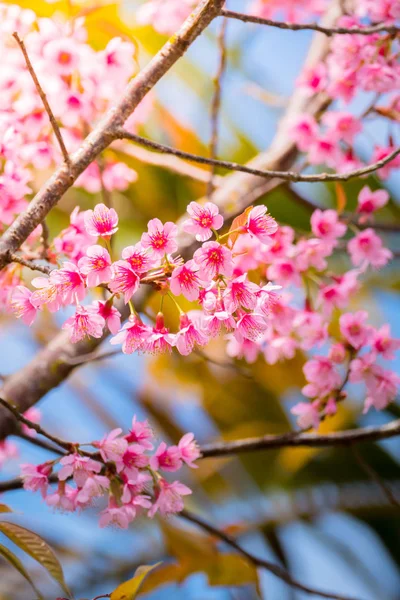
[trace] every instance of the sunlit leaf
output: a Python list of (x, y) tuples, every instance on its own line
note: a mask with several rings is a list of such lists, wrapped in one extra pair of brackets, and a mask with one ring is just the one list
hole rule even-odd
[(161, 563), (156, 563), (155, 565), (147, 566), (141, 566), (137, 569), (133, 578), (128, 581), (121, 584), (112, 592), (110, 596), (111, 600), (134, 600), (137, 596), (144, 580), (147, 576), (152, 570), (157, 568)]
[(53, 551), (44, 539), (35, 533), (25, 528), (13, 523), (5, 522), (0, 522), (0, 531), (5, 535), (22, 550), (32, 557), (35, 560), (56, 580), (68, 596), (70, 592), (65, 582), (62, 567)]
[(29, 574), (26, 570), (19, 558), (10, 550), (6, 547), (0, 544), (0, 555), (8, 561), (26, 580), (31, 586), (39, 599), (42, 599), (43, 597), (36, 587)]
[(14, 511), (8, 506), (4, 504), (0, 504), (0, 513), (10, 513)]
[(339, 182), (335, 182), (336, 199), (337, 211), (339, 215), (343, 212), (345, 208), (347, 203), (347, 199), (345, 191), (343, 185)]
[(249, 212), (252, 210), (253, 206), (249, 206), (245, 211), (236, 217), (233, 221), (229, 231), (231, 232), (228, 238), (228, 244), (232, 249), (237, 239), (240, 234), (237, 230), (244, 226), (246, 224)]

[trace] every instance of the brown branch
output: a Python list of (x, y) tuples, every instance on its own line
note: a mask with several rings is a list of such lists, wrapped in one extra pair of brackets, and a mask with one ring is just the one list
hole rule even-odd
[(291, 576), (288, 571), (278, 565), (264, 559), (260, 558), (249, 552), (238, 543), (235, 538), (220, 530), (213, 526), (209, 522), (187, 510), (183, 510), (178, 516), (196, 525), (213, 536), (227, 544), (238, 552), (252, 564), (257, 567), (262, 567), (292, 587), (308, 594), (334, 600), (354, 600), (356, 598), (327, 592), (307, 586), (298, 581)]
[(43, 273), (49, 275), (54, 268), (44, 265), (31, 261), (25, 259), (19, 255), (10, 252), (10, 257), (11, 261), (22, 265), (34, 271), (38, 271)]
[(205, 445), (200, 448), (202, 458), (226, 456), (235, 455), (248, 452), (261, 451), (275, 448), (292, 447), (323, 447), (348, 446), (355, 443), (379, 441), (400, 435), (400, 418), (382, 426), (353, 429), (326, 434), (306, 433), (290, 432), (279, 435), (270, 435), (227, 442), (218, 442)]
[(110, 109), (104, 118), (84, 141), (81, 146), (70, 158), (70, 165), (61, 165), (31, 201), (27, 210), (19, 216), (3, 235), (0, 241), (0, 270), (10, 261), (10, 253), (15, 252), (31, 233), (44, 219), (78, 177), (116, 137), (116, 131), (122, 127), (126, 120), (145, 96), (170, 69), (216, 16), (220, 13), (224, 0), (201, 0), (198, 6), (189, 16), (178, 31), (128, 85), (120, 101)]
[(398, 34), (400, 30), (398, 26), (380, 23), (369, 26), (359, 27), (355, 26), (350, 28), (337, 26), (335, 27), (325, 27), (316, 23), (311, 23), (301, 24), (276, 21), (251, 15), (223, 9), (220, 14), (225, 17), (230, 18), (244, 22), (249, 23), (264, 25), (276, 28), (294, 31), (309, 30), (319, 32), (329, 36), (340, 34), (348, 34), (369, 35), (376, 33), (384, 32), (394, 35)]
[(352, 443), (351, 449), (355, 458), (357, 462), (361, 468), (367, 475), (370, 479), (376, 483), (383, 493), (387, 498), (390, 504), (398, 509), (400, 508), (400, 504), (397, 500), (389, 484), (385, 482), (375, 470), (371, 466), (364, 458), (357, 447)]
[(67, 451), (70, 452), (73, 444), (60, 439), (45, 431), (39, 424), (32, 421), (28, 419), (22, 414), (11, 404), (2, 398), (0, 396), (0, 404), (9, 411), (17, 421), (36, 431), (36, 432)]
[(21, 439), (25, 440), (31, 444), (41, 448), (55, 453), (63, 456), (67, 454), (67, 452), (62, 450), (58, 448), (52, 444), (50, 444), (44, 440), (31, 436), (27, 434), (21, 430), (16, 432), (16, 436)]
[(42, 258), (46, 260), (47, 260), (48, 256), (49, 244), (49, 229), (46, 220), (42, 220), (44, 221), (41, 223), (42, 229), (41, 241), (42, 243)]
[[(218, 36), (219, 62), (217, 72), (214, 81), (214, 92), (211, 107), (211, 136), (209, 154), (210, 152), (210, 158), (214, 159), (216, 157), (217, 153), (219, 126), (219, 119), (221, 104), (222, 85), (221, 85), (226, 65), (226, 39), (227, 19), (223, 18)], [(210, 174), (207, 189), (207, 196), (210, 197), (213, 191), (214, 187), (215, 165), (213, 165)]]
[(24, 43), (20, 38), (17, 32), (13, 32), (13, 36), (20, 48), (22, 52), (29, 72), (44, 106), (48, 116), (62, 153), (65, 162), (70, 168), (71, 164), (71, 161), (63, 139), (58, 125), (43, 89), (41, 86), (34, 69), (29, 57)]
[(396, 148), (387, 156), (377, 162), (355, 170), (342, 173), (319, 173), (303, 175), (294, 171), (262, 170), (254, 168), (234, 162), (209, 158), (186, 152), (148, 139), (122, 129), (117, 132), (119, 139), (128, 139), (134, 142), (148, 147), (163, 153), (171, 154), (201, 164), (206, 164), (225, 168), (229, 170), (242, 172), (264, 178), (269, 179), (275, 178), (283, 181), (300, 182), (314, 182), (347, 181), (371, 173), (380, 169), (397, 157), (400, 153), (400, 147)]

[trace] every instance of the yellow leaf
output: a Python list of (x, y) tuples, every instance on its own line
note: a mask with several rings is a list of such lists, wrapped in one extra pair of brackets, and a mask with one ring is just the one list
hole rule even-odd
[(4, 504), (0, 504), (0, 513), (9, 513), (13, 512), (11, 508)]
[(137, 569), (133, 578), (125, 582), (120, 585), (111, 593), (110, 600), (133, 600), (136, 598), (140, 588), (144, 580), (149, 573), (151, 571), (160, 565), (162, 563), (156, 563), (155, 565), (149, 566), (142, 566)]
[(6, 547), (0, 544), (0, 555), (2, 556), (27, 580), (37, 595), (38, 599), (43, 599), (43, 597), (36, 587), (31, 578), (29, 574), (17, 556), (15, 556), (13, 552)]
[(347, 202), (346, 194), (343, 185), (339, 182), (335, 182), (336, 198), (337, 207), (337, 211), (339, 215), (343, 212), (346, 206)]
[(45, 540), (35, 533), (16, 524), (7, 522), (0, 522), (0, 531), (22, 550), (32, 557), (35, 560), (57, 581), (66, 594), (72, 596), (65, 582), (62, 568), (55, 554)]
[(245, 211), (236, 217), (233, 221), (229, 231), (235, 233), (231, 233), (228, 238), (228, 245), (232, 248), (236, 242), (237, 239), (240, 234), (237, 230), (244, 226), (246, 224), (249, 212), (252, 210), (253, 206), (248, 206)]

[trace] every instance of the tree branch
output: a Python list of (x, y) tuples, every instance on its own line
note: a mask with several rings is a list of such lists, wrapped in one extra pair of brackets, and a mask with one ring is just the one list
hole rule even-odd
[(20, 38), (17, 32), (13, 32), (13, 36), (22, 51), (26, 64), (28, 70), (35, 85), (37, 91), (41, 99), (48, 116), (55, 135), (61, 150), (65, 162), (70, 168), (71, 164), (71, 161), (63, 139), (58, 125), (48, 101), (46, 95), (43, 90), (31, 62), (24, 43)]
[(348, 430), (326, 434), (304, 433), (290, 432), (279, 435), (267, 435), (259, 437), (243, 439), (230, 442), (219, 442), (205, 445), (200, 448), (202, 458), (227, 456), (250, 452), (287, 447), (321, 447), (348, 446), (355, 443), (379, 441), (400, 435), (400, 418), (387, 424), (375, 427), (368, 427)]
[(269, 179), (275, 178), (283, 181), (300, 182), (316, 182), (347, 181), (351, 179), (360, 177), (378, 170), (383, 167), (397, 157), (400, 153), (400, 147), (397, 148), (387, 156), (377, 162), (355, 170), (342, 173), (319, 173), (303, 175), (294, 171), (262, 170), (254, 168), (234, 162), (204, 157), (183, 151), (148, 139), (122, 129), (117, 131), (118, 139), (128, 139), (134, 142), (148, 147), (163, 153), (169, 154), (201, 164), (205, 164), (225, 168), (229, 170), (242, 172), (264, 178)]
[(400, 30), (397, 26), (383, 23), (375, 24), (370, 26), (358, 27), (356, 26), (349, 28), (337, 26), (338, 27), (325, 27), (316, 23), (299, 24), (295, 23), (281, 22), (224, 9), (220, 12), (223, 16), (244, 22), (249, 23), (264, 25), (276, 28), (294, 31), (310, 30), (323, 33), (328, 36), (339, 34), (348, 34), (369, 35), (376, 33), (385, 32), (394, 35), (398, 34)]
[(304, 585), (295, 579), (282, 567), (264, 559), (260, 558), (249, 552), (238, 543), (235, 538), (218, 529), (200, 517), (184, 509), (178, 516), (196, 525), (213, 536), (217, 538), (236, 550), (252, 564), (257, 567), (262, 567), (292, 587), (310, 595), (319, 596), (323, 598), (335, 600), (354, 600), (356, 598), (327, 592)]
[(34, 271), (38, 271), (45, 274), (49, 275), (53, 269), (52, 267), (24, 259), (24, 258), (14, 253), (10, 253), (10, 258), (11, 262), (15, 262), (24, 266)]
[(33, 199), (25, 212), (20, 214), (13, 224), (9, 227), (0, 240), (0, 270), (10, 261), (10, 253), (15, 252), (29, 235), (44, 219), (53, 207), (57, 204), (64, 194), (73, 184), (78, 177), (116, 137), (115, 132), (122, 127), (126, 120), (144, 97), (168, 71), (216, 16), (220, 13), (224, 0), (202, 0), (197, 7), (188, 17), (180, 29), (163, 47), (134, 79), (129, 83), (123, 96), (116, 106), (112, 107), (101, 122), (84, 141), (80, 148), (70, 157), (70, 165), (61, 165)]

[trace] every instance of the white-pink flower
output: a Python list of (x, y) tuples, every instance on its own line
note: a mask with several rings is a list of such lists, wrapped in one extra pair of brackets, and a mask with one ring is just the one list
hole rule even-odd
[(108, 238), (118, 231), (118, 216), (116, 212), (113, 208), (109, 208), (104, 204), (101, 203), (95, 206), (94, 210), (87, 210), (84, 215), (84, 221), (86, 230), (89, 235), (96, 237), (100, 236), (103, 237)]
[(37, 309), (31, 301), (32, 293), (27, 287), (23, 286), (18, 286), (13, 290), (10, 305), (12, 311), (17, 318), (21, 318), (24, 323), (29, 326), (34, 322), (37, 313)]
[(139, 275), (135, 272), (127, 261), (123, 260), (119, 260), (112, 264), (112, 278), (109, 284), (110, 290), (114, 293), (123, 293), (125, 302), (127, 303), (139, 287), (140, 283)]
[(262, 205), (255, 207), (249, 212), (245, 229), (249, 234), (255, 236), (261, 243), (268, 244), (270, 243), (270, 236), (276, 232), (278, 228), (276, 221), (267, 212), (267, 207)]
[(369, 228), (359, 233), (353, 238), (349, 242), (347, 246), (353, 265), (365, 268), (369, 265), (373, 267), (378, 268), (385, 266), (387, 263), (393, 256), (391, 251), (383, 247), (382, 241), (375, 233), (373, 229)]
[(60, 481), (64, 481), (72, 476), (75, 482), (78, 487), (83, 487), (88, 477), (94, 474), (98, 474), (101, 470), (102, 466), (100, 462), (94, 460), (86, 456), (83, 456), (77, 453), (71, 454), (64, 457), (59, 461), (62, 467), (58, 473), (58, 477)]
[(170, 289), (173, 294), (177, 296), (182, 295), (190, 301), (198, 300), (201, 284), (201, 282), (198, 276), (199, 267), (193, 260), (189, 260), (184, 264), (175, 268), (170, 278)]
[(119, 527), (127, 530), (129, 523), (133, 521), (136, 515), (136, 508), (132, 505), (126, 505), (118, 506), (114, 500), (110, 498), (109, 506), (104, 510), (100, 514), (99, 526), (102, 528), (112, 524)]
[(49, 483), (49, 476), (52, 471), (52, 465), (49, 463), (44, 463), (39, 465), (25, 464), (21, 464), (21, 476), (23, 480), (23, 488), (30, 491), (39, 491), (44, 499), (46, 495)]
[(122, 344), (122, 351), (126, 354), (130, 354), (137, 350), (141, 350), (149, 337), (152, 333), (152, 329), (147, 325), (145, 325), (137, 316), (131, 316), (128, 322), (124, 324), (122, 330), (115, 335), (109, 342), (114, 345)]
[(341, 333), (347, 342), (357, 350), (368, 344), (371, 338), (372, 328), (365, 324), (368, 318), (368, 313), (365, 311), (359, 311), (355, 313), (346, 313), (340, 316), (339, 323)]
[(70, 339), (73, 344), (88, 336), (96, 338), (102, 337), (105, 324), (105, 320), (98, 312), (96, 307), (92, 305), (86, 306), (77, 305), (75, 314), (65, 321), (66, 322), (62, 325), (62, 329), (70, 330)]
[(223, 217), (219, 214), (219, 210), (218, 206), (211, 202), (207, 202), (203, 205), (196, 202), (192, 202), (187, 206), (187, 211), (190, 216), (190, 218), (184, 221), (182, 226), (184, 231), (195, 235), (197, 241), (203, 242), (209, 239), (212, 235), (212, 230), (217, 230), (221, 228), (223, 224)]
[(155, 256), (161, 258), (166, 254), (170, 254), (176, 251), (178, 247), (176, 239), (178, 228), (173, 222), (167, 222), (163, 224), (158, 217), (149, 221), (148, 226), (148, 231), (142, 234), (141, 243), (143, 248), (150, 248)]
[(383, 189), (372, 191), (368, 186), (364, 186), (361, 190), (358, 197), (358, 201), (357, 212), (361, 214), (360, 222), (365, 222), (372, 213), (386, 205), (389, 199), (389, 195), (387, 191)]
[(175, 339), (175, 344), (180, 354), (186, 356), (191, 353), (196, 345), (201, 346), (205, 345), (208, 341), (206, 334), (189, 318), (187, 314), (185, 314), (180, 317), (180, 328)]
[(257, 294), (260, 290), (259, 286), (247, 280), (247, 273), (229, 281), (223, 295), (224, 304), (228, 312), (233, 313), (240, 307), (250, 310), (255, 308), (257, 301)]
[(342, 237), (346, 232), (346, 225), (340, 222), (337, 211), (330, 209), (323, 211), (318, 209), (313, 212), (311, 219), (311, 228), (314, 235), (325, 240), (334, 241), (339, 237)]
[(105, 462), (110, 461), (119, 461), (126, 450), (128, 446), (128, 442), (124, 437), (120, 437), (122, 430), (121, 428), (116, 428), (104, 436), (100, 441), (96, 441), (92, 442), (93, 446), (99, 449), (101, 456)]
[(103, 283), (108, 283), (112, 277), (111, 260), (109, 253), (106, 249), (99, 245), (94, 245), (86, 248), (86, 256), (79, 259), (78, 266), (80, 270), (86, 277), (86, 283), (88, 287), (95, 287)]
[(163, 479), (160, 479), (158, 483), (159, 487), (156, 493), (156, 500), (148, 513), (149, 517), (152, 517), (159, 511), (162, 516), (166, 516), (177, 513), (183, 510), (184, 504), (182, 496), (190, 495), (192, 492), (187, 486), (178, 481), (170, 483)]
[(199, 448), (194, 438), (194, 433), (186, 433), (181, 439), (178, 444), (178, 448), (180, 452), (180, 456), (183, 462), (188, 466), (192, 468), (197, 468), (197, 465), (194, 464), (194, 461), (198, 459), (201, 455)]
[(205, 242), (193, 255), (194, 262), (199, 266), (199, 276), (206, 281), (209, 281), (219, 275), (224, 275), (228, 277), (232, 276), (233, 269), (232, 254), (230, 250), (217, 242)]
[(306, 430), (312, 428), (318, 429), (320, 421), (319, 405), (319, 401), (315, 401), (311, 403), (309, 402), (300, 402), (294, 406), (291, 410), (292, 413), (298, 417), (297, 422), (301, 430)]

